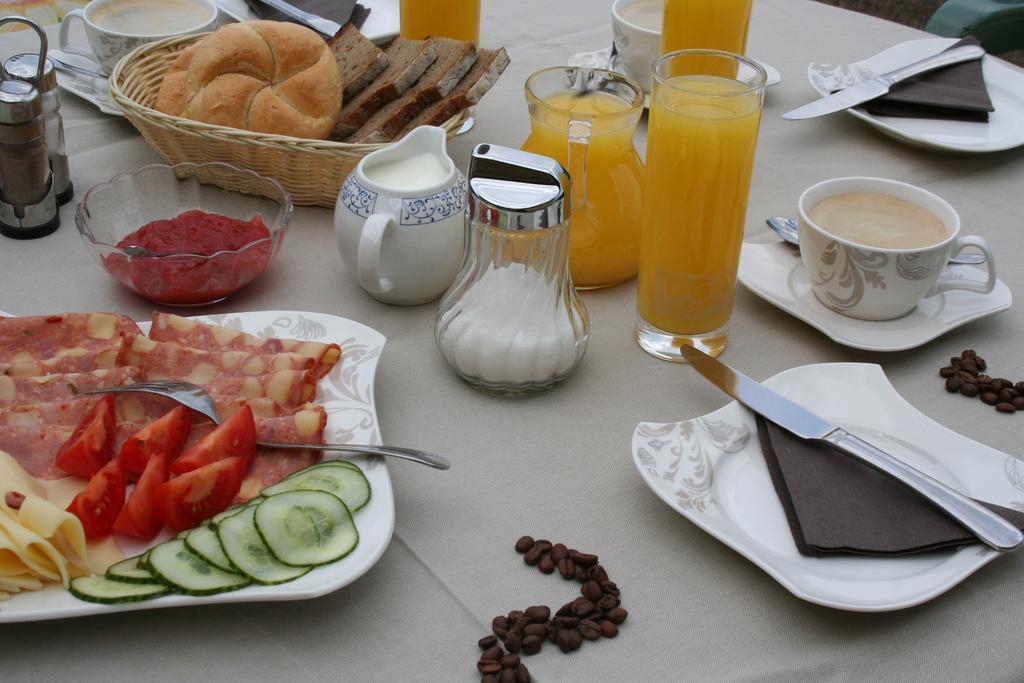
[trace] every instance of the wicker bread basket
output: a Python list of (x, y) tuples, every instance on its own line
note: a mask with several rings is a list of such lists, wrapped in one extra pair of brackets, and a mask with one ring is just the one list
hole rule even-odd
[[(117, 63), (109, 80), (110, 95), (126, 116), (152, 146), (170, 163), (189, 162), (198, 163), (225, 162), (275, 178), (289, 191), (295, 204), (334, 207), (342, 183), (362, 157), (389, 144), (353, 144), (258, 133), (203, 123), (165, 114), (152, 108), (164, 75), (181, 51), (208, 33), (165, 39), (139, 46)], [(461, 126), (469, 114), (463, 112), (442, 125), (451, 137)], [(247, 188), (224, 181), (224, 188), (245, 192)]]

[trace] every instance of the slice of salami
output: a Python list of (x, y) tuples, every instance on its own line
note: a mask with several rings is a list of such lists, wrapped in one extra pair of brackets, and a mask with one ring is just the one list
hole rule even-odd
[(311, 466), (319, 462), (320, 456), (319, 452), (306, 450), (285, 450), (262, 448), (258, 448), (252, 464), (234, 501), (236, 503), (244, 502), (256, 496), (263, 489), (282, 480), (293, 473)]
[(121, 385), (139, 381), (140, 377), (137, 368), (129, 366), (106, 370), (98, 370), (89, 372), (47, 375), (36, 377), (17, 378), (0, 375), (0, 406), (16, 404), (25, 404), (59, 402), (73, 399), (83, 392), (103, 387)]
[(62, 349), (59, 356), (36, 360), (25, 360), (13, 362), (0, 362), (0, 374), (15, 377), (30, 377), (54, 374), (74, 373), (116, 368), (124, 339), (118, 337), (102, 348), (89, 348), (84, 346)]
[(200, 385), (210, 393), (231, 396), (247, 399), (267, 398), (285, 408), (297, 407), (312, 400), (316, 392), (316, 377), (311, 371), (294, 371), (286, 370), (267, 375), (246, 377), (218, 374), (208, 382)]
[(202, 385), (218, 374), (253, 376), (268, 374), (284, 370), (313, 370), (316, 365), (315, 359), (296, 353), (267, 354), (238, 350), (212, 351), (187, 347), (175, 342), (161, 342), (152, 340), (142, 334), (130, 339), (120, 357), (122, 364), (140, 366), (147, 379), (179, 379)]
[(138, 326), (127, 317), (111, 313), (98, 312), (94, 313), (69, 313), (46, 316), (0, 317), (0, 363), (21, 363), (61, 357), (69, 354), (80, 353), (81, 348), (90, 353), (102, 352), (120, 344), (123, 337), (139, 334)]
[(187, 347), (215, 351), (235, 350), (261, 354), (294, 353), (314, 359), (316, 364), (314, 372), (317, 378), (324, 377), (340, 359), (342, 351), (339, 345), (289, 339), (259, 337), (226, 327), (206, 324), (176, 315), (154, 312), (149, 337), (157, 341), (173, 341)]

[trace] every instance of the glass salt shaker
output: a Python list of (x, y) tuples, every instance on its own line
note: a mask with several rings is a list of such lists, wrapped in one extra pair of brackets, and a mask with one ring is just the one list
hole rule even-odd
[(519, 395), (547, 389), (569, 376), (584, 356), (589, 338), (589, 322), (586, 310), (573, 287), (568, 262), (571, 181), (565, 169), (551, 158), (495, 145), (481, 144), (474, 149), (469, 169), (465, 257), (459, 274), (441, 301), (435, 324), (435, 340), (444, 359), (460, 377), (477, 387), (504, 395)]
[(63, 205), (73, 198), (73, 190), (65, 144), (65, 139), (55, 70), (52, 62), (44, 57), (42, 75), (38, 77), (40, 55), (33, 53), (22, 53), (10, 57), (4, 64), (5, 71), (12, 77), (30, 83), (39, 91), (42, 102), (46, 143), (58, 204)]

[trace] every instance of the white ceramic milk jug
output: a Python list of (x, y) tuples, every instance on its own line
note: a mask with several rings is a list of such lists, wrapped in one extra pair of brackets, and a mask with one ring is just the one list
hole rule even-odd
[(376, 299), (390, 304), (415, 305), (432, 301), (445, 292), (457, 274), (463, 257), (465, 233), (464, 212), (466, 197), (465, 178), (446, 153), (446, 132), (439, 127), (423, 126), (415, 129), (398, 142), (364, 157), (346, 180), (340, 192), (335, 211), (336, 237), (343, 261), (362, 287)]

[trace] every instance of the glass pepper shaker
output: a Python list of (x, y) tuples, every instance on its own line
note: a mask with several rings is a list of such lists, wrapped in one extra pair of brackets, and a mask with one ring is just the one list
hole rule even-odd
[(44, 56), (41, 77), (39, 67), (40, 55), (33, 53), (21, 53), (11, 57), (4, 63), (4, 68), (11, 77), (30, 83), (39, 91), (42, 102), (46, 143), (58, 204), (63, 205), (73, 198), (73, 189), (66, 150), (62, 117), (60, 111), (60, 103), (55, 70), (51, 61)]
[(444, 359), (460, 377), (479, 388), (506, 395), (519, 395), (547, 389), (569, 376), (584, 356), (589, 338), (589, 322), (586, 310), (573, 287), (568, 262), (571, 181), (565, 169), (552, 158), (483, 143), (474, 149), (469, 169), (465, 257), (459, 274), (442, 300), (435, 323), (435, 339)]

